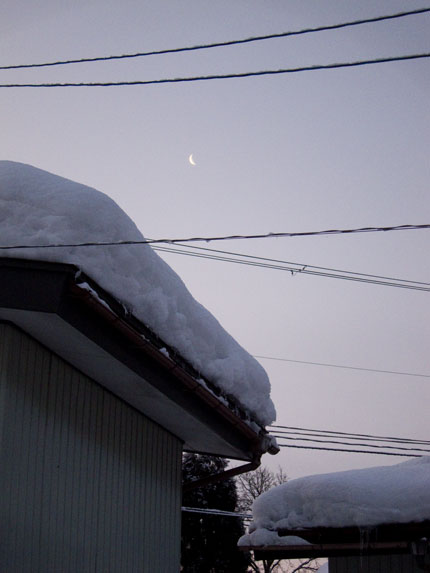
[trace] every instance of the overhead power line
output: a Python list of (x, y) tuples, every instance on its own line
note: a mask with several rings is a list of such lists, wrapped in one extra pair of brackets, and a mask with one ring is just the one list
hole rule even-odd
[[(375, 449), (411, 451), (416, 452), (421, 452), (430, 453), (430, 450), (417, 447), (409, 447), (389, 445), (362, 443), (364, 444), (359, 444), (355, 443), (338, 441), (334, 440), (322, 440), (313, 438), (299, 437), (292, 437), (281, 435), (273, 434), (274, 438), (286, 440), (299, 441), (326, 444), (332, 444), (345, 446), (366, 447), (370, 447)], [(278, 441), (278, 445), (281, 445)]]
[[(278, 442), (278, 447), (287, 447), (303, 449), (330, 451), (353, 453), (360, 453), (401, 456), (404, 457), (420, 457), (424, 454), (430, 453), (430, 450), (417, 447), (422, 445), (426, 446), (430, 446), (430, 441), (424, 440), (415, 440), (407, 438), (398, 438), (390, 436), (376, 436), (368, 434), (361, 434), (295, 427), (291, 427), (279, 425), (273, 425), (268, 427), (274, 432), (272, 435), (283, 442)], [(289, 443), (292, 441), (307, 442), (311, 442), (312, 445), (296, 444)], [(354, 446), (355, 449), (346, 448), (343, 446)], [(357, 440), (354, 443), (342, 440)], [(376, 444), (368, 443), (372, 441), (379, 443)], [(332, 446), (342, 446), (340, 449)], [(372, 448), (363, 450), (362, 448)]]
[(233, 512), (222, 510), (216, 509), (202, 508), (198, 508), (182, 507), (182, 512), (188, 512), (201, 514), (214, 515), (225, 517), (234, 517), (244, 519), (252, 519), (252, 515), (250, 514), (238, 512)]
[(0, 84), (0, 88), (58, 88), (81, 87), (115, 87), (138, 86), (164, 84), (181, 83), (216, 80), (233, 79), (262, 76), (269, 76), (314, 71), (357, 67), (394, 62), (422, 59), (429, 58), (430, 53), (423, 53), (419, 54), (414, 54), (390, 57), (385, 57), (367, 60), (326, 64), (321, 64), (298, 67), (273, 70), (263, 70), (238, 73), (218, 74), (198, 76), (167, 78), (152, 80), (142, 80), (107, 82), (74, 82), (52, 83), (12, 83)]
[(402, 453), (388, 452), (365, 450), (361, 450), (338, 448), (334, 448), (311, 446), (304, 446), (288, 444), (277, 444), (281, 447), (298, 448), (298, 449), (317, 450), (350, 453), (370, 454), (381, 455), (397, 456), (406, 457), (423, 457), (418, 454), (408, 454)]
[[(329, 451), (344, 451), (354, 453), (371, 453), (376, 454), (415, 457), (430, 453), (430, 441), (426, 440), (415, 440), (407, 438), (400, 438), (389, 436), (375, 436), (368, 434), (358, 434), (325, 430), (283, 426), (281, 425), (271, 425), (269, 427), (272, 434), (277, 440), (280, 447), (290, 447), (308, 449), (321, 449)], [(308, 442), (311, 444), (293, 444), (290, 442)], [(344, 448), (344, 446), (353, 446), (355, 449)], [(341, 446), (341, 449), (333, 446)], [(423, 448), (419, 446), (427, 446), (427, 448)]]
[(284, 358), (264, 356), (260, 355), (252, 355), (257, 359), (269, 360), (285, 362), (319, 366), (353, 370), (397, 375), (417, 377), (426, 378), (430, 378), (430, 374), (423, 374), (389, 370), (376, 369), (343, 365), (336, 364), (307, 361), (296, 360)]
[(195, 51), (243, 44), (280, 38), (302, 35), (319, 32), (339, 29), (371, 23), (402, 18), (409, 16), (430, 12), (430, 8), (419, 9), (392, 14), (328, 25), (308, 28), (297, 30), (258, 36), (254, 36), (242, 39), (196, 45), (184, 47), (140, 52), (129, 54), (116, 55), (53, 61), (49, 62), (0, 66), (0, 70), (48, 67), (75, 64), (128, 59), (167, 54)]
[[(354, 232), (354, 230), (345, 230), (343, 231), (329, 231), (306, 233), (282, 233), (277, 234), (221, 237), (213, 238), (175, 239), (144, 239), (137, 241), (121, 241), (93, 242), (62, 244), (14, 245), (6, 245), (0, 246), (0, 250), (6, 250), (91, 247), (135, 245), (152, 245), (154, 250), (206, 259), (258, 267), (266, 269), (286, 271), (293, 275), (301, 274), (359, 282), (376, 285), (403, 288), (430, 292), (430, 283), (410, 280), (323, 267), (264, 257), (202, 247), (179, 243), (180, 249), (174, 247), (156, 246), (158, 244), (167, 243), (176, 244), (180, 241), (193, 241), (202, 240), (207, 241), (237, 238), (243, 239), (248, 238), (270, 238), (274, 236), (295, 236), (313, 234), (330, 234), (348, 232)], [(344, 368), (357, 369), (361, 368), (309, 362), (264, 356), (258, 356), (258, 358)], [(400, 228), (372, 228), (373, 231), (399, 230)], [(418, 228), (418, 226), (404, 225), (400, 229), (406, 229)], [(404, 373), (387, 371), (387, 373), (408, 374)], [(430, 225), (421, 225), (420, 228), (426, 228)], [(363, 370), (376, 371), (371, 369), (361, 369)], [(427, 376), (417, 374), (415, 376)], [(364, 230), (360, 229), (356, 232)]]
[(328, 278), (334, 278), (376, 285), (410, 289), (413, 290), (430, 291), (430, 283), (395, 278), (341, 270), (296, 263), (263, 257), (242, 254), (181, 244), (179, 245), (189, 250), (185, 251), (174, 247), (154, 246), (152, 248), (157, 251), (231, 263), (239, 264), (267, 269), (290, 272), (293, 276), (297, 274), (303, 274)]
[(416, 440), (409, 438), (402, 438), (390, 436), (382, 436), (369, 434), (359, 433), (351, 433), (340, 431), (336, 431), (321, 429), (314, 429), (273, 424), (269, 426), (271, 428), (293, 430), (299, 431), (314, 432), (321, 434), (338, 435), (351, 439), (351, 436), (356, 436), (362, 438), (374, 438), (378, 439), (382, 441), (391, 440), (397, 440), (403, 442), (413, 442), (423, 444), (430, 444), (430, 441), (422, 440)]
[(28, 244), (6, 245), (0, 245), (0, 250), (45, 248), (95, 247), (102, 246), (131, 245), (147, 244), (150, 245), (168, 243), (166, 244), (197, 242), (208, 242), (231, 240), (257, 239), (280, 238), (288, 238), (308, 236), (315, 236), (349, 234), (401, 231), (430, 229), (430, 224), (421, 224), (419, 225), (409, 224), (381, 227), (366, 227), (346, 229), (334, 229), (318, 231), (288, 232), (273, 232), (262, 234), (236, 235), (198, 237), (145, 239), (139, 240), (105, 241), (89, 241), (77, 243), (60, 243), (38, 244), (34, 245)]
[(311, 436), (320, 438), (323, 437), (339, 439), (346, 439), (360, 441), (371, 441), (383, 443), (389, 443), (409, 445), (425, 445), (430, 446), (430, 441), (396, 438), (387, 438), (383, 439), (376, 437), (361, 437), (353, 435), (349, 435), (345, 436), (340, 433), (334, 433), (330, 434), (301, 431), (296, 431), (280, 430), (278, 429), (274, 431), (278, 434), (283, 434), (279, 437), (285, 438), (289, 435), (298, 436)]

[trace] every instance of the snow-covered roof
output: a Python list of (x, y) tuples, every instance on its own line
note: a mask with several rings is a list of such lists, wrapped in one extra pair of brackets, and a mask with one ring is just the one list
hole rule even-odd
[[(250, 534), (241, 537), (240, 546), (261, 546), (274, 544), (268, 535), (269, 543), (265, 541), (265, 532), (272, 533), (281, 530), (303, 530), (309, 528), (338, 528), (354, 526), (365, 527), (390, 524), (430, 521), (430, 456), (426, 456), (394, 465), (311, 476), (296, 479), (273, 488), (256, 499), (253, 505), (253, 521), (250, 527)], [(286, 536), (283, 543), (290, 543)]]
[[(147, 245), (122, 245), (55, 248), (39, 248), (2, 250), (1, 256), (73, 263), (126, 306), (130, 312), (191, 364), (194, 369), (228, 395), (233, 397), (260, 425), (269, 425), (275, 418), (275, 409), (270, 397), (270, 383), (263, 367), (237, 343), (208, 311), (193, 298), (178, 275)], [(90, 242), (141, 241), (144, 237), (133, 222), (112, 199), (99, 191), (27, 165), (8, 161), (0, 161), (0, 246), (70, 244)]]

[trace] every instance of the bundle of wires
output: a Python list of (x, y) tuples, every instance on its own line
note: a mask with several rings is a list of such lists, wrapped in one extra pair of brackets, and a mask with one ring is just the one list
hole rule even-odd
[(430, 441), (396, 437), (342, 432), (277, 425), (272, 425), (269, 429), (278, 442), (279, 447), (297, 448), (301, 449), (356, 453), (409, 457), (419, 457), (430, 454)]

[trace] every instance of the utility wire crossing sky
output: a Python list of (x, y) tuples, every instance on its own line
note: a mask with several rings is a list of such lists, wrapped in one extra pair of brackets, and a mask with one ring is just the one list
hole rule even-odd
[(20, 83), (0, 84), (0, 88), (56, 88), (79, 87), (113, 87), (136, 86), (176, 83), (178, 83), (231, 79), (288, 74), (313, 71), (330, 70), (344, 68), (361, 67), (371, 65), (430, 58), (430, 53), (423, 53), (419, 54), (413, 54), (347, 62), (324, 64), (316, 64), (308, 66), (270, 70), (250, 71), (239, 73), (218, 74), (198, 76), (167, 78), (152, 80), (142, 80), (107, 82), (73, 82), (51, 83)]
[(278, 38), (287, 37), (332, 30), (395, 19), (430, 12), (430, 8), (429, 7), (387, 15), (324, 26), (303, 29), (299, 30), (260, 36), (255, 36), (242, 39), (177, 48), (140, 52), (132, 54), (126, 54), (88, 58), (84, 58), (41, 63), (21, 64), (0, 66), (1, 70), (47, 67), (82, 63), (86, 63), (134, 58), (202, 50), (237, 45)]
[(420, 9), (381, 16), (377, 16), (374, 18), (368, 18), (324, 26), (320, 26), (275, 34), (270, 34), (263, 36), (254, 36), (237, 40), (231, 40), (224, 42), (217, 42), (210, 44), (202, 44), (194, 46), (189, 46), (181, 48), (170, 48), (163, 50), (154, 50), (147, 52), (138, 52), (134, 54), (124, 54), (113, 56), (99, 56), (95, 58), (81, 58), (73, 60), (62, 60), (51, 62), (47, 62), (36, 64), (14, 64), (6, 66), (0, 66), (0, 70), (14, 70), (26, 68), (40, 68), (52, 66), (62, 66), (72, 64), (78, 64), (94, 62), (103, 62), (111, 60), (122, 60), (132, 58), (139, 58), (147, 56), (158, 56), (164, 54), (172, 54), (217, 48), (267, 40), (272, 40), (276, 38), (286, 38), (292, 36), (296, 36), (318, 32), (325, 32), (329, 30), (337, 30), (345, 28), (389, 20), (430, 12), (430, 8), (418, 8)]

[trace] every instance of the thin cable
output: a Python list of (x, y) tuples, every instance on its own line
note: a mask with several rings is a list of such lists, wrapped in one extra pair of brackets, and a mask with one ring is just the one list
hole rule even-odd
[(279, 444), (280, 447), (285, 447), (302, 449), (313, 450), (333, 451), (337, 452), (356, 453), (366, 454), (385, 455), (393, 456), (410, 457), (423, 457), (418, 454), (409, 454), (389, 452), (379, 452), (363, 450), (344, 449), (332, 448), (328, 448), (312, 446), (303, 446), (288, 444)]
[(302, 35), (317, 32), (332, 30), (393, 19), (429, 12), (430, 8), (424, 8), (415, 10), (388, 15), (358, 20), (338, 24), (322, 26), (261, 36), (256, 36), (243, 39), (205, 44), (196, 45), (187, 47), (168, 49), (109, 56), (58, 61), (35, 64), (25, 64), (4, 66), (0, 66), (0, 70), (54, 66), (79, 63), (83, 63), (140, 57), (199, 50), (229, 46), (291, 36)]
[[(305, 428), (280, 425), (271, 425), (267, 427), (273, 428), (277, 428), (293, 430), (306, 431), (316, 432), (320, 433), (329, 434), (336, 434), (348, 437), (353, 436), (357, 436), (365, 438), (379, 438), (382, 440), (393, 440), (412, 441), (412, 439), (405, 438), (401, 438), (390, 436), (380, 436), (367, 434), (357, 433), (350, 433), (346, 432), (316, 429)], [(426, 441), (420, 440), (424, 443)]]
[(254, 358), (261, 359), (277, 361), (319, 366), (353, 370), (397, 375), (417, 377), (430, 378), (430, 375), (424, 374), (405, 372), (388, 370), (376, 369), (367, 368), (333, 364), (308, 361), (303, 361), (284, 358), (272, 357), (265, 356), (259, 355), (254, 355), (253, 354)]
[(248, 72), (199, 76), (168, 78), (153, 80), (143, 80), (108, 82), (82, 82), (76, 83), (72, 82), (58, 83), (34, 83), (18, 84), (14, 83), (0, 84), (0, 88), (57, 88), (80, 87), (113, 87), (136, 86), (166, 84), (218, 80), (244, 78), (250, 77), (278, 75), (312, 71), (359, 67), (378, 64), (420, 59), (429, 58), (430, 53), (423, 53), (400, 56), (386, 57), (368, 60), (362, 60), (351, 62), (346, 62), (327, 64), (322, 64), (299, 67), (274, 70), (264, 70), (252, 72)]
[[(185, 251), (175, 248), (159, 246), (153, 246), (154, 250), (227, 262), (290, 272), (293, 275), (300, 273), (315, 276), (340, 279), (377, 285), (425, 291), (430, 292), (430, 283), (369, 274), (303, 264), (231, 252), (183, 244), (184, 241), (204, 240), (208, 241), (235, 238), (272, 238), (274, 233), (264, 235), (256, 235), (193, 239), (145, 239), (137, 241), (123, 241), (93, 242), (66, 244), (24, 245), (14, 245), (0, 246), (0, 250), (21, 249), (68, 248), (131, 245), (142, 245), (164, 243), (178, 244), (184, 249), (190, 249), (194, 251)], [(300, 233), (278, 233), (277, 236), (292, 236), (316, 234), (329, 234), (377, 231), (399, 230), (428, 228), (430, 225), (403, 225), (399, 227), (388, 227), (324, 231)], [(336, 365), (317, 363), (265, 356), (258, 356), (258, 358), (337, 367), (361, 370), (376, 371), (376, 370)], [(425, 375), (385, 371), (391, 373), (427, 377)]]
[(235, 512), (231, 512), (222, 510), (205, 508), (197, 508), (183, 507), (180, 509), (184, 512), (188, 512), (201, 514), (214, 515), (226, 517), (235, 517), (243, 519), (252, 519), (252, 515), (250, 514)]
[[(384, 439), (368, 437), (367, 438), (355, 436), (348, 435), (347, 438), (348, 439), (360, 441), (366, 440), (367, 441), (373, 441), (383, 443), (395, 443), (407, 445), (430, 445), (430, 441), (413, 440), (396, 438)], [(326, 435), (322, 433), (303, 432), (293, 431), (279, 430), (279, 429), (275, 431), (282, 436), (278, 436), (287, 440), (289, 435), (302, 436), (309, 436), (321, 438), (322, 437), (326, 437), (340, 439), (344, 438), (345, 436), (335, 434), (331, 435)]]
[(92, 241), (77, 243), (56, 243), (32, 245), (27, 244), (9, 245), (0, 246), (0, 250), (46, 248), (60, 248), (102, 246), (131, 245), (160, 244), (165, 243), (172, 244), (176, 243), (199, 242), (208, 242), (230, 240), (259, 239), (289, 237), (317, 236), (362, 233), (383, 232), (430, 229), (430, 224), (422, 224), (418, 225), (408, 224), (403, 225), (384, 227), (367, 227), (347, 229), (335, 229), (319, 231), (291, 232), (282, 232), (261, 234), (245, 235), (236, 235), (205, 237), (171, 238), (148, 239), (136, 240), (110, 241), (102, 241), (98, 242)]
[(343, 445), (359, 447), (370, 447), (376, 449), (386, 449), (421, 452), (430, 453), (430, 450), (416, 447), (410, 448), (411, 447), (395, 446), (386, 445), (370, 444), (366, 443), (362, 444), (358, 444), (347, 442), (343, 442), (331, 440), (321, 440), (313, 438), (288, 437), (280, 435), (272, 434), (276, 438), (297, 441), (302, 441), (315, 443), (330, 444)]
[(273, 34), (260, 36), (255, 36), (243, 39), (196, 45), (187, 47), (139, 52), (138, 53), (86, 58), (54, 61), (45, 63), (27, 64), (0, 66), (0, 70), (31, 68), (35, 68), (73, 64), (136, 58), (150, 56), (185, 52), (230, 46), (273, 39), (277, 38), (288, 37), (324, 31), (328, 31), (366, 24), (401, 18), (408, 16), (430, 12), (430, 8), (423, 8), (414, 10), (387, 15), (335, 24)]
[[(231, 257), (221, 256), (213, 254), (193, 252), (167, 247), (151, 247), (156, 251), (165, 252), (205, 259), (214, 260), (257, 267), (274, 270), (278, 270), (290, 272), (293, 276), (297, 274), (303, 274), (328, 278), (333, 278), (376, 285), (410, 289), (430, 292), (430, 283), (401, 279), (382, 277), (361, 273), (354, 273), (350, 271), (341, 271), (336, 269), (332, 269), (333, 272), (324, 272), (324, 267), (317, 267), (310, 265), (297, 266), (293, 267), (284, 265), (298, 265), (298, 263), (293, 263), (260, 257), (245, 255), (246, 259), (241, 259), (235, 256)], [(200, 248), (201, 250), (221, 253), (224, 251), (218, 251), (210, 249), (204, 249)], [(259, 261), (270, 261), (270, 259), (281, 264), (273, 264)], [(199, 249), (199, 247), (193, 247), (186, 245), (181, 246), (191, 249)], [(313, 269), (322, 269), (320, 270), (311, 270)]]
[[(307, 269), (314, 269), (319, 270), (365, 277), (376, 279), (382, 279), (390, 281), (394, 281), (414, 284), (426, 286), (430, 286), (430, 283), (419, 281), (415, 281), (384, 276), (337, 269), (317, 266), (307, 264), (288, 261), (235, 252), (184, 244), (184, 245), (178, 244), (183, 248), (206, 252), (210, 253), (209, 258), (212, 258), (212, 254), (215, 253), (259, 261), (263, 261), (271, 263), (278, 263), (282, 265), (295, 265), (296, 269), (291, 269), (291, 272), (302, 272)], [(184, 251), (162, 247), (153, 247), (154, 250), (158, 250), (180, 254), (185, 254)]]
[[(270, 264), (267, 265), (261, 264), (261, 266), (266, 266), (269, 268), (278, 268), (282, 270), (287, 270), (293, 273), (300, 273), (312, 269), (328, 271), (355, 276), (367, 277), (374, 279), (384, 279), (390, 281), (394, 281), (406, 283), (410, 283), (430, 287), (430, 283), (419, 281), (415, 281), (390, 277), (329, 268), (288, 261), (232, 252), (186, 245), (182, 246), (189, 249), (194, 249), (208, 252), (210, 254), (202, 255), (198, 253), (183, 251), (177, 249), (165, 247), (153, 247), (155, 251), (167, 252), (175, 254), (181, 254), (229, 262), (240, 262), (245, 264), (249, 264), (253, 266), (260, 266), (259, 262), (255, 263), (246, 262), (249, 260), (260, 261), (266, 261), (270, 263), (278, 263), (282, 265), (296, 265), (293, 268), (281, 266), (281, 267)], [(237, 257), (242, 257), (247, 260), (242, 260), (235, 258), (228, 258), (214, 255), (211, 253), (223, 253), (230, 256)]]

